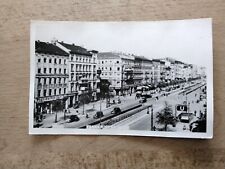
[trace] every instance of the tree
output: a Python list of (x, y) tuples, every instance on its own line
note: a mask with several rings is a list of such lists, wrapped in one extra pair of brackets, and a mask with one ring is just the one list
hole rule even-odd
[(56, 113), (55, 118), (55, 122), (57, 122), (57, 113), (61, 111), (63, 111), (64, 108), (64, 104), (62, 100), (55, 100), (53, 101), (52, 110)]
[(170, 124), (174, 125), (175, 121), (176, 120), (174, 114), (173, 116), (173, 112), (171, 106), (167, 104), (169, 103), (165, 102), (165, 107), (162, 111), (158, 113), (156, 117), (157, 119), (157, 121), (156, 122), (160, 124), (164, 124), (164, 130), (167, 131), (167, 126)]

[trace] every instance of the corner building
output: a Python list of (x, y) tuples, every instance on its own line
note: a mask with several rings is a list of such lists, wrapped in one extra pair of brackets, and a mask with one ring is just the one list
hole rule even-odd
[(36, 65), (35, 70), (35, 88), (34, 92), (35, 108), (34, 113), (39, 112), (53, 113), (52, 112), (52, 101), (57, 100), (62, 100), (66, 104), (68, 103), (64, 101), (67, 99), (67, 95), (68, 79), (69, 78), (68, 71), (68, 63), (69, 55), (65, 52), (53, 44), (45, 42), (37, 41), (35, 43), (35, 61)]

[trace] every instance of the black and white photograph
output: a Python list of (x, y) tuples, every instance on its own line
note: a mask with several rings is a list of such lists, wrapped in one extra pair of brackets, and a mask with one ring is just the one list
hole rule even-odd
[(160, 137), (213, 138), (213, 58), (212, 35), (212, 21), (209, 17), (201, 19), (158, 21), (134, 21), (100, 22), (52, 21), (31, 21), (30, 38), (30, 81), (29, 134), (106, 135), (154, 136)]

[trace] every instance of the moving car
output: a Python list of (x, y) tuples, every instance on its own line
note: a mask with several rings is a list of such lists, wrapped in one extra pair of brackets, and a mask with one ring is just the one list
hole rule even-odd
[(114, 114), (120, 114), (121, 113), (121, 109), (119, 107), (115, 107), (111, 113)]
[(80, 120), (78, 116), (76, 115), (71, 115), (69, 121), (70, 122), (79, 121)]
[(192, 120), (193, 116), (193, 114), (191, 113), (182, 113), (178, 115), (178, 117), (180, 121), (181, 122), (188, 123)]
[(96, 119), (103, 117), (104, 115), (102, 111), (97, 111), (95, 115), (94, 114), (93, 118)]
[(147, 100), (144, 96), (143, 99), (142, 97), (140, 101), (139, 99), (139, 103), (143, 103), (147, 102)]

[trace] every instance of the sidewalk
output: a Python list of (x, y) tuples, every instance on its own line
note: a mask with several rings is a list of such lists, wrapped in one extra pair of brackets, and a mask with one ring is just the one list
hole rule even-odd
[[(111, 98), (111, 103), (112, 101), (112, 100), (118, 101), (118, 97), (120, 98), (121, 102), (120, 104), (116, 103), (117, 104), (111, 104), (111, 106), (106, 108), (106, 99), (97, 101), (98, 102), (92, 102), (84, 105), (84, 108), (82, 104), (78, 109), (70, 108), (68, 109), (70, 113), (67, 112), (65, 115), (66, 115), (66, 120), (64, 120), (64, 112), (58, 112), (57, 115), (57, 123), (55, 123), (55, 118), (56, 114), (47, 114), (45, 119), (43, 120), (41, 128), (50, 128), (54, 126), (54, 128), (57, 127), (63, 127), (61, 126), (67, 127), (67, 125), (66, 121), (68, 120), (68, 116), (73, 115), (77, 115), (80, 119), (80, 121), (75, 123), (77, 124), (75, 125), (79, 125), (80, 123), (87, 122), (90, 118), (91, 120), (96, 113), (96, 112), (100, 110), (100, 104), (101, 106), (101, 112), (102, 110), (104, 114), (109, 114), (114, 108), (114, 107), (123, 105), (131, 102), (131, 101), (135, 101), (135, 94), (132, 94), (132, 96), (128, 95), (129, 96), (116, 96), (113, 98)], [(87, 114), (89, 118), (85, 118)], [(68, 126), (69, 127), (70, 127), (69, 123)], [(71, 126), (73, 125), (72, 123)]]

